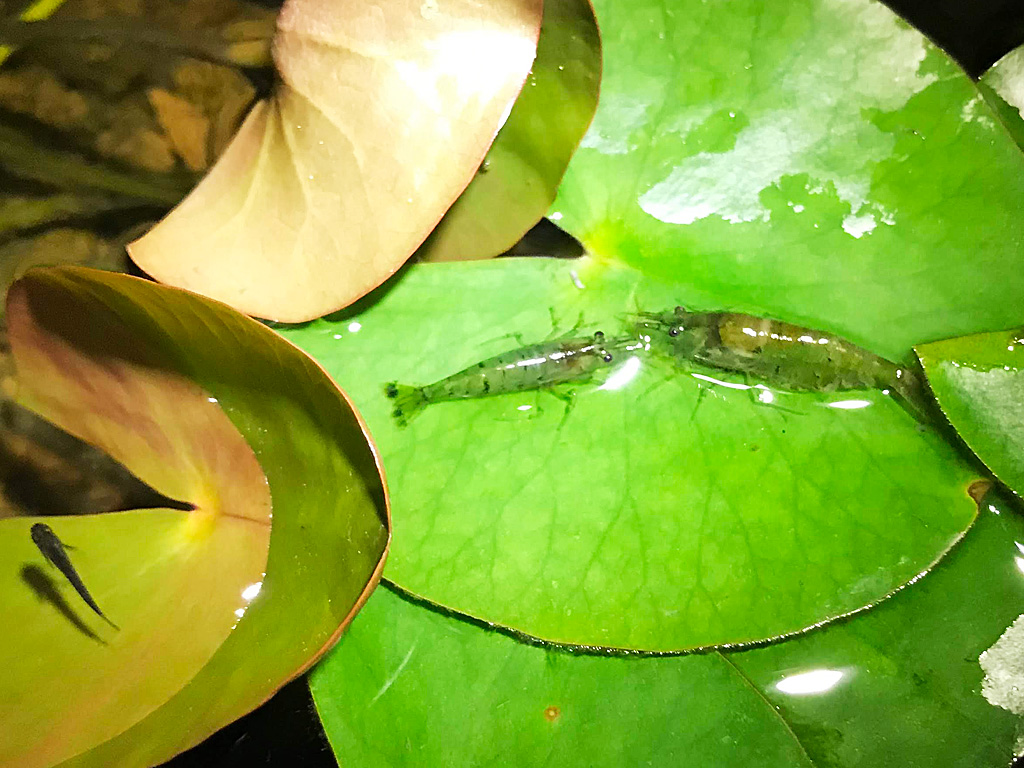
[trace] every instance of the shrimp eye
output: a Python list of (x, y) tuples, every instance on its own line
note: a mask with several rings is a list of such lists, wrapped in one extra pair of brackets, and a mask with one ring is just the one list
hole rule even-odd
[(674, 337), (678, 336), (680, 332), (680, 328), (677, 326), (672, 326), (668, 332), (669, 336)]
[(612, 362), (613, 360), (613, 356), (609, 353), (605, 352), (603, 356), (603, 360), (606, 362)]
[(597, 342), (601, 342), (604, 340), (605, 336), (603, 332), (599, 330), (599, 331), (595, 332), (594, 336), (594, 340)]
[(397, 397), (398, 393), (397, 386), (393, 383), (389, 383), (391, 384), (386, 385), (385, 392), (386, 396), (393, 399)]
[(681, 315), (685, 313), (685, 309), (681, 305), (677, 305), (674, 310), (675, 314), (677, 315)]

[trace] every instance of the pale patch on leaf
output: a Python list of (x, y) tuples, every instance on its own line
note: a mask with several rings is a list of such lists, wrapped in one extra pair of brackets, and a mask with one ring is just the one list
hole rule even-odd
[(1005, 101), (1016, 109), (1024, 118), (1024, 48), (1018, 48), (1007, 55), (985, 74), (985, 80)]
[[(991, 647), (980, 655), (979, 663), (986, 674), (982, 684), (982, 694), (989, 703), (1020, 716), (1024, 715), (1024, 614), (1014, 621)], [(1015, 756), (1024, 755), (1024, 734), (1019, 724), (1014, 751)]]

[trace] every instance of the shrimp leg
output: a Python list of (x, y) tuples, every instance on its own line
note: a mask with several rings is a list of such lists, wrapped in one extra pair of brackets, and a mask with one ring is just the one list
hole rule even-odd
[(543, 390), (563, 403), (565, 407), (563, 415), (558, 427), (559, 432), (564, 425), (575, 404), (576, 393), (574, 388), (565, 388), (556, 386), (552, 386)]

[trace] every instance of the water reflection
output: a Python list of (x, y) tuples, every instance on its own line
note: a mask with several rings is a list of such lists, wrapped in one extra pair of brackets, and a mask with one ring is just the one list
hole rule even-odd
[(260, 582), (255, 582), (244, 589), (241, 594), (242, 598), (247, 602), (251, 602), (259, 593), (262, 587), (262, 581)]
[(748, 390), (752, 388), (750, 385), (748, 385), (720, 380), (713, 377), (698, 373), (692, 372), (689, 374), (694, 378), (727, 388), (738, 390)]
[(864, 399), (849, 399), (845, 400), (835, 401), (827, 403), (827, 407), (843, 410), (855, 410), (865, 408), (873, 405), (872, 401)]
[(775, 684), (775, 688), (780, 692), (792, 695), (808, 695), (825, 693), (835, 687), (844, 676), (844, 671), (830, 669), (818, 669), (787, 676)]
[[(233, 612), (237, 619), (241, 619), (245, 614), (249, 603), (258, 596), (264, 583), (260, 581), (249, 585), (242, 591), (241, 596), (246, 604)], [(232, 628), (237, 626), (237, 621)]]
[(623, 388), (635, 378), (641, 369), (641, 362), (639, 357), (634, 355), (628, 359), (608, 377), (608, 379), (597, 389), (601, 390), (612, 391)]

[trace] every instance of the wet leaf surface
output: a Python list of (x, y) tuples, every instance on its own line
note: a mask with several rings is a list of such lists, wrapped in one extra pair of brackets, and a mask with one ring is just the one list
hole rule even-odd
[[(774, 637), (868, 605), (931, 566), (970, 524), (974, 506), (965, 492), (974, 475), (942, 440), (873, 391), (837, 397), (775, 393), (771, 409), (726, 386), (642, 365), (630, 386), (582, 391), (570, 413), (546, 393), (431, 406), (403, 432), (389, 421), (382, 383), (427, 384), (518, 344), (501, 334), (518, 333), (525, 344), (550, 336), (549, 311), (564, 334), (584, 311), (584, 330), (614, 332), (623, 313), (674, 307), (745, 310), (839, 333), (881, 355), (900, 360), (914, 343), (957, 332), (1012, 325), (1024, 286), (1015, 249), (1024, 223), (1014, 210), (1024, 188), (1024, 160), (971, 82), (938, 51), (879, 4), (810, 2), (798, 11), (775, 4), (736, 6), (608, 2), (596, 4), (605, 53), (601, 103), (551, 213), (597, 255), (587, 266), (496, 264), (489, 270), (422, 265), (350, 315), (285, 332), (346, 379), (379, 438), (394, 486), (400, 535), (388, 574), (410, 592), (478, 617), (559, 642), (673, 650)], [(678, 50), (702, 66), (680, 67)], [(598, 266), (622, 261), (638, 272)], [(858, 402), (833, 409), (821, 406), (845, 399)]]
[(700, 297), (642, 277), (634, 270), (591, 262), (505, 259), (493, 262), (414, 266), (360, 314), (344, 314), (281, 332), (319, 359), (345, 385), (371, 426), (388, 470), (400, 532), (386, 574), (400, 586), (431, 601), (541, 638), (574, 644), (664, 650), (753, 641), (791, 633), (873, 603), (932, 565), (970, 524), (976, 507), (965, 491), (976, 475), (941, 437), (879, 392), (795, 393), (757, 390), (712, 370), (682, 371), (643, 349), (622, 355), (607, 377), (577, 386), (572, 408), (547, 392), (523, 391), (488, 398), (431, 404), (403, 430), (392, 417), (385, 382), (430, 383), (497, 353), (566, 332), (583, 316), (583, 333), (619, 334), (626, 312), (699, 304)]
[(130, 247), (132, 257), (146, 272), (163, 281), (216, 297), (247, 313), (284, 321), (308, 320), (345, 306), (381, 283), (408, 258), (471, 179), (523, 83), (535, 53), (542, 12), (540, 0), (500, 0), (482, 5), (466, 0), (439, 5), (410, 0), (379, 5), (350, 4), (326, 10), (321, 0), (291, 0), (280, 13), (274, 55), (282, 81), (271, 101), (257, 104), (217, 165), (189, 197), (150, 233)]
[(870, 0), (731, 3), (599, 0), (595, 4), (605, 54), (601, 98), (594, 122), (567, 170), (551, 215), (594, 254), (633, 265), (653, 276), (706, 292), (719, 307), (786, 319), (809, 327), (830, 329), (887, 357), (900, 358), (913, 344), (1014, 325), (1024, 288), (1018, 250), (1024, 231), (1018, 208), (1024, 193), (1024, 158), (967, 76), (940, 51), (881, 4)]
[[(1024, 492), (1024, 370), (1024, 331), (1017, 329), (969, 336), (918, 346), (916, 352), (924, 368), (929, 384), (943, 411), (960, 436), (995, 475), (1019, 495)], [(1020, 317), (1024, 321), (1024, 307)]]
[(508, 251), (544, 214), (554, 199), (564, 170), (592, 118), (596, 107), (601, 69), (600, 42), (590, 0), (547, 0), (535, 61), (521, 93), (476, 175), (416, 254), (423, 260), (438, 261), (486, 258)]
[[(557, 648), (527, 645), (454, 615), (444, 615), (380, 588), (339, 645), (312, 674), (310, 686), (329, 739), (341, 765), (476, 765), (507, 761), (533, 765), (618, 765), (635, 760), (657, 764), (824, 766), (904, 765), (919, 768), (941, 765), (985, 768), (1009, 763), (1019, 719), (982, 696), (983, 671), (978, 658), (1017, 618), (1024, 605), (1024, 586), (1016, 543), (1024, 539), (1024, 524), (1016, 507), (991, 498), (965, 540), (933, 572), (868, 613), (773, 646), (741, 652), (665, 658), (578, 656)], [(456, 730), (467, 737), (454, 743), (449, 735)]]
[(978, 658), (1024, 610), (1024, 587), (1018, 542), (1024, 541), (1024, 526), (1019, 505), (991, 497), (986, 500), (977, 523), (960, 545), (931, 573), (867, 614), (790, 642), (729, 656), (735, 665), (758, 688), (789, 723), (817, 765), (904, 765), (925, 768), (939, 764), (967, 768), (1008, 765), (1015, 750), (1017, 718), (982, 696), (983, 671)]
[[(719, 655), (643, 659), (573, 656), (562, 651), (524, 645), (508, 637), (417, 606), (383, 588), (378, 590), (338, 647), (311, 675), (310, 685), (317, 708), (339, 762), (370, 766), (470, 766), (508, 764), (540, 766), (620, 766), (626, 761), (644, 765), (699, 764), (713, 768), (746, 764), (811, 767), (810, 761), (774, 711), (755, 690), (741, 683), (729, 662)], [(459, 740), (441, 737), (456, 732), (463, 734)], [(717, 706), (706, 706), (711, 697)]]
[[(19, 665), (3, 701), (23, 703), (4, 723), (38, 739), (25, 764), (50, 764), (61, 758), (76, 766), (147, 766), (166, 760), (261, 703), (327, 649), (377, 579), (388, 537), (384, 491), (372, 447), (345, 396), (312, 360), (265, 328), (216, 302), (133, 278), (83, 269), (35, 270), (14, 286), (10, 307), (24, 307), (49, 341), (43, 346), (16, 342), (28, 332), (11, 323), (24, 401), (74, 433), (90, 439), (156, 489), (197, 506), (196, 511), (141, 511), (59, 519), (51, 527), (78, 549), (70, 553), (99, 604), (122, 626), (118, 633), (81, 611), (76, 596), (58, 582), (57, 593), (101, 642), (91, 639), (50, 603), (41, 602), (26, 583), (11, 573), (2, 587), (30, 630), (7, 641), (32, 646), (32, 664)], [(0, 520), (0, 543), (12, 553), (3, 560), (14, 571), (39, 559), (26, 534), (33, 517)], [(249, 454), (265, 503), (261, 526), (250, 521), (262, 508), (239, 472), (245, 467), (209, 430), (219, 420)], [(70, 712), (22, 723), (47, 685), (66, 687), (39, 706), (69, 708)], [(65, 678), (52, 671), (58, 662), (69, 666), (82, 693), (68, 696)], [(130, 642), (140, 651), (116, 670), (102, 674)], [(191, 416), (183, 393), (195, 391), (198, 417)], [(78, 721), (99, 723), (79, 737)], [(309, 471), (323, 483), (308, 485)], [(272, 499), (273, 527), (267, 526)]]

